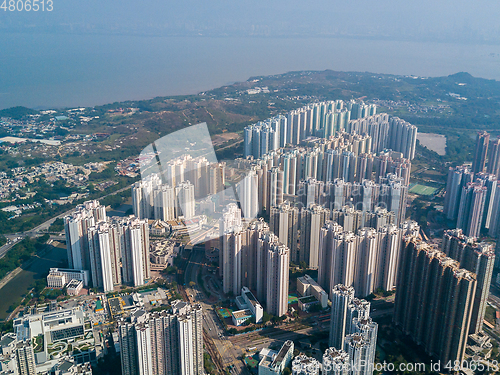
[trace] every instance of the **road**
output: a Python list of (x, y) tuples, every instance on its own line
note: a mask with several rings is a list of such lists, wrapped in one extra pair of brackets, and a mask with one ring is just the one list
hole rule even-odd
[(221, 357), (224, 368), (229, 368), (232, 364), (231, 374), (237, 375), (240, 374), (250, 375), (242, 360), (237, 358), (242, 355), (233, 345), (231, 341), (225, 336), (224, 328), (218, 318), (212, 304), (207, 303), (206, 297), (199, 286), (190, 287), (189, 284), (192, 281), (198, 284), (198, 273), (202, 272), (202, 268), (205, 264), (205, 255), (203, 250), (192, 250), (190, 258), (187, 265), (184, 277), (185, 289), (190, 299), (201, 304), (203, 311), (203, 328), (214, 344)]
[[(9, 234), (5, 235), (6, 238), (11, 240), (11, 241), (0, 247), (0, 259), (18, 242), (28, 236), (33, 237), (37, 236), (44, 232), (47, 232), (50, 226), (55, 220), (59, 218), (63, 218), (73, 212), (76, 208), (72, 208), (46, 221), (34, 228), (28, 231), (19, 233)], [(131, 188), (131, 185), (106, 195), (98, 199), (103, 199), (109, 196), (117, 194)], [(21, 240), (17, 240), (13, 243), (13, 239), (21, 237)]]

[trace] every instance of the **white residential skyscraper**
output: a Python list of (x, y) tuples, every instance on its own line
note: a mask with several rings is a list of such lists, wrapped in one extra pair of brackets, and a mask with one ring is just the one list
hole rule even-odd
[(271, 314), (280, 317), (284, 315), (288, 310), (288, 298), (289, 276), (289, 272), (290, 250), (285, 246), (280, 244), (276, 244), (271, 246), (268, 252), (267, 263), (267, 288), (266, 311)]
[(120, 234), (120, 241), (122, 256), (122, 271), (124, 283), (135, 286), (140, 286), (145, 284), (146, 280), (151, 278), (149, 251), (149, 228), (147, 220), (142, 220), (131, 216), (117, 221)]
[(241, 289), (234, 288), (230, 286), (234, 279), (234, 269), (235, 267), (239, 268), (241, 266), (235, 265), (235, 256), (241, 251), (241, 235), (233, 236), (234, 231), (240, 232), (242, 228), (242, 224), (241, 211), (235, 203), (230, 203), (224, 210), (219, 220), (219, 235), (221, 239), (221, 245), (219, 261), (220, 266), (219, 268), (220, 274), (223, 278), (223, 285), (227, 285), (224, 289), (226, 294), (230, 291), (238, 291)]
[(135, 325), (131, 323), (123, 322), (118, 323), (118, 329), (120, 349), (121, 369), (123, 375), (134, 375), (138, 374), (137, 349), (136, 340)]
[(404, 223), (399, 227), (391, 224), (382, 227), (377, 230), (370, 228), (361, 228), (356, 235), (343, 229), (339, 224), (327, 221), (320, 232), (319, 255), (318, 282), (325, 290), (329, 290), (338, 284), (354, 286), (358, 295), (363, 297), (372, 293), (378, 288), (385, 290), (393, 290), (396, 284), (397, 266), (399, 261), (401, 240), (406, 236), (413, 236), (418, 235), (419, 227), (416, 222), (409, 221)]
[(157, 220), (168, 221), (176, 219), (176, 210), (177, 202), (176, 198), (175, 189), (169, 185), (158, 185), (153, 191), (154, 211), (154, 219)]
[(120, 255), (120, 242), (118, 229), (116, 225), (106, 222), (102, 222), (88, 229), (89, 248), (91, 264), (90, 269), (92, 277), (93, 286), (96, 288), (101, 288), (106, 292), (113, 291), (115, 285), (121, 284)]
[(292, 375), (320, 375), (321, 365), (315, 358), (309, 357), (303, 354), (301, 354), (294, 358), (292, 362)]
[[(345, 363), (346, 355), (342, 353), (345, 351), (349, 359), (349, 369), (351, 374), (372, 374), (375, 357), (378, 325), (372, 321), (369, 315), (370, 307), (370, 303), (353, 297), (355, 293), (354, 288), (338, 284), (332, 290), (332, 300), (330, 338), (329, 343), (331, 351), (338, 353)], [(329, 374), (337, 374), (337, 372), (326, 372)]]
[(279, 206), (283, 201), (283, 182), (284, 176), (283, 172), (277, 167), (272, 167), (268, 172), (268, 181), (267, 179), (268, 187), (268, 197), (266, 209), (269, 213), (271, 207), (275, 206)]
[(329, 346), (341, 350), (344, 346), (344, 339), (346, 335), (346, 328), (348, 324), (348, 315), (349, 305), (354, 298), (355, 289), (351, 286), (347, 286), (340, 284), (333, 287), (331, 300), (332, 302), (330, 327)]
[(257, 173), (255, 169), (251, 169), (243, 179), (238, 183), (237, 188), (237, 192), (244, 217), (251, 219), (256, 218), (259, 212), (259, 179)]
[(482, 184), (477, 182), (471, 182), (463, 187), (461, 196), (457, 222), (457, 228), (462, 229), (467, 236), (474, 237), (479, 237), (481, 229), (488, 188)]
[(106, 214), (105, 207), (101, 206), (99, 202), (94, 200), (85, 202), (81, 205), (77, 206), (76, 211), (65, 217), (64, 224), (66, 239), (69, 268), (80, 270), (90, 270), (90, 257), (88, 241), (88, 229), (97, 223), (106, 221)]
[(135, 334), (137, 349), (137, 375), (153, 375), (152, 358), (152, 352), (151, 331), (148, 323), (139, 323), (135, 325)]
[(161, 186), (162, 181), (158, 174), (152, 174), (147, 177), (135, 183), (132, 188), (132, 203), (134, 215), (141, 219), (152, 219), (154, 216), (153, 203), (154, 205), (154, 190)]
[(372, 375), (374, 366), (373, 362), (368, 362), (368, 360), (371, 356), (371, 351), (372, 347), (370, 342), (365, 339), (361, 333), (355, 333), (350, 335), (346, 336), (345, 341), (345, 345), (344, 349), (347, 353), (349, 357), (350, 363), (350, 368), (356, 369), (353, 373), (357, 375)]
[(176, 186), (175, 190), (178, 201), (178, 205), (184, 217), (184, 219), (189, 220), (195, 216), (195, 205), (194, 186), (188, 181), (184, 181)]
[(473, 174), (470, 168), (466, 166), (458, 166), (454, 168), (450, 167), (448, 172), (448, 176), (446, 188), (446, 192), (444, 206), (444, 212), (449, 220), (453, 220), (457, 219), (459, 211), (460, 201), (463, 187), (467, 185), (468, 183), (473, 181)]
[(320, 238), (321, 229), (330, 216), (330, 210), (321, 206), (316, 204), (313, 204), (307, 208), (302, 208), (300, 212), (300, 237), (299, 260), (305, 262), (309, 268), (316, 269), (319, 267), (319, 260)]
[(298, 243), (299, 217), (299, 209), (291, 204), (288, 200), (277, 207), (271, 207), (270, 218), (270, 230), (278, 236), (281, 243), (282, 243), (290, 249), (291, 255), (291, 261), (298, 263)]
[(239, 228), (235, 228), (231, 231), (226, 231), (221, 238), (222, 246), (222, 262), (220, 262), (220, 267), (222, 267), (223, 277), (223, 289), (224, 293), (231, 293), (236, 296), (241, 289), (242, 285), (241, 283), (242, 279), (242, 249), (244, 238), (245, 238), (243, 229), (240, 226)]
[(144, 311), (138, 311), (132, 315), (132, 323), (122, 322), (118, 325), (122, 371), (124, 375), (204, 375), (203, 362), (202, 309), (200, 305), (190, 305), (180, 300), (172, 302), (172, 311), (164, 311), (150, 314)]
[(346, 375), (350, 374), (349, 369), (349, 356), (344, 350), (331, 347), (326, 349), (325, 353), (323, 354), (322, 367), (322, 375)]

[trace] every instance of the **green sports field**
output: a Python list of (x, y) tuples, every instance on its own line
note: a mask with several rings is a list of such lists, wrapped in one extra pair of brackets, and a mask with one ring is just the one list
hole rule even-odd
[(432, 187), (418, 184), (414, 184), (410, 189), (409, 192), (420, 195), (432, 195), (439, 189)]
[(254, 356), (250, 357), (246, 357), (245, 360), (246, 364), (250, 366), (251, 368), (255, 368), (257, 367), (259, 362), (258, 361)]
[(219, 308), (219, 313), (223, 318), (227, 318), (231, 317), (232, 310), (231, 309), (223, 308)]

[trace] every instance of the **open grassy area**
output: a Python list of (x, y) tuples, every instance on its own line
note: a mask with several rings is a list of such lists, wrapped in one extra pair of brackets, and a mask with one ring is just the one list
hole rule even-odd
[(409, 192), (420, 195), (424, 195), (429, 196), (434, 194), (438, 189), (430, 186), (421, 185), (419, 184), (415, 184), (410, 188)]

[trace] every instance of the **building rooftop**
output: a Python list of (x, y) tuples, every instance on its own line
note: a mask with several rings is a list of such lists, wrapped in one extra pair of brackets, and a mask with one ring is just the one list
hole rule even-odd
[(249, 317), (253, 316), (252, 312), (249, 310), (238, 310), (240, 311), (236, 311), (232, 312), (233, 315), (236, 319), (240, 319)]
[(317, 302), (317, 300), (314, 296), (310, 295), (310, 296), (301, 297), (300, 296), (299, 301), (305, 304), (315, 302)]
[(81, 283), (82, 285), (82, 281), (74, 279), (72, 279), (67, 285), (66, 287), (69, 289), (71, 288), (75, 288), (79, 286)]
[(253, 294), (249, 291), (247, 292), (245, 292), (245, 294), (248, 299), (254, 306), (259, 305), (260, 305), (259, 303)]
[(0, 348), (9, 346), (10, 344), (16, 340), (15, 336), (11, 335), (4, 335), (0, 340)]
[(278, 353), (278, 354), (273, 361), (271, 365), (273, 367), (279, 366), (281, 363), (285, 358), (290, 349), (293, 348), (293, 342), (289, 340), (287, 340), (283, 345)]

